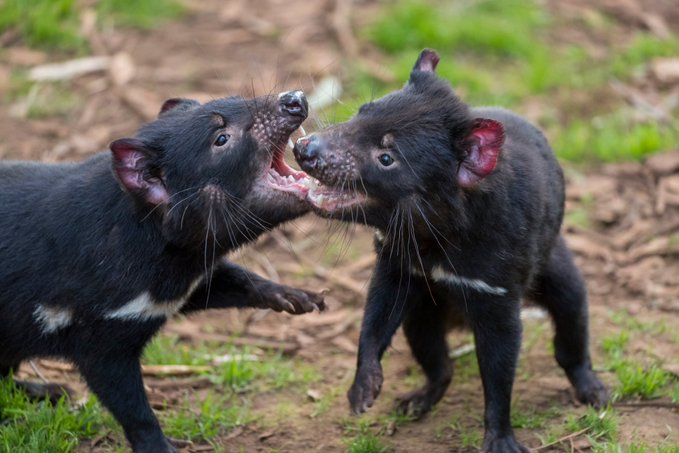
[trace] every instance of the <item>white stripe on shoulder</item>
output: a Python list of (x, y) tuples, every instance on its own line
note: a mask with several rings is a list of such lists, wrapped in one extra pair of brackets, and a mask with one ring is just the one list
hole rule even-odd
[(40, 324), (41, 332), (44, 334), (48, 334), (53, 333), (60, 329), (64, 328), (71, 324), (73, 319), (73, 314), (72, 309), (63, 307), (50, 307), (42, 305), (38, 305), (32, 314), (37, 324)]
[(485, 281), (478, 279), (473, 279), (462, 277), (447, 271), (441, 265), (437, 265), (432, 268), (431, 277), (434, 281), (446, 283), (455, 286), (460, 286), (469, 288), (481, 292), (497, 295), (504, 295), (508, 292), (506, 288), (490, 285)]
[(144, 321), (156, 318), (169, 318), (178, 313), (186, 302), (186, 298), (196, 289), (202, 280), (202, 275), (192, 283), (187, 291), (182, 297), (169, 301), (154, 301), (149, 292), (147, 290), (122, 306), (105, 314), (104, 318), (109, 319), (132, 320)]

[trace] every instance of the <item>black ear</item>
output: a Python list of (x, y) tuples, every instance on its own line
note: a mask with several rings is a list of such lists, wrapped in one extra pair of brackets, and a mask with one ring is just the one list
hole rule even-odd
[(412, 70), (412, 71), (429, 72), (435, 72), (436, 67), (441, 59), (435, 50), (424, 48), (420, 54)]
[(191, 99), (181, 98), (171, 98), (164, 102), (161, 108), (158, 116), (160, 117), (170, 112), (176, 112), (187, 111), (193, 108), (200, 106), (201, 104), (197, 101)]
[(460, 186), (464, 188), (468, 188), (473, 186), (495, 170), (504, 140), (504, 129), (501, 123), (490, 119), (476, 118), (472, 126), (472, 130), (466, 140), (467, 152), (459, 166), (457, 175)]
[(168, 202), (169, 196), (167, 190), (160, 176), (153, 173), (151, 163), (155, 154), (140, 140), (133, 138), (123, 138), (110, 143), (113, 161), (113, 171), (123, 190), (137, 196), (147, 203), (153, 205), (157, 205)]

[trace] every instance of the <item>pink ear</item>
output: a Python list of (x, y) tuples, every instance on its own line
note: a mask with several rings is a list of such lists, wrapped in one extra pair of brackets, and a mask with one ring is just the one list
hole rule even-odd
[(150, 163), (150, 152), (140, 140), (128, 138), (117, 140), (111, 143), (110, 148), (112, 152), (113, 160), (113, 170), (122, 188), (126, 191), (140, 196), (148, 203), (156, 205), (166, 202), (170, 198), (162, 181), (159, 177), (150, 175), (148, 171)]
[(458, 181), (461, 187), (467, 188), (472, 186), (491, 173), (495, 169), (497, 162), (504, 140), (504, 130), (502, 124), (494, 120), (477, 118), (474, 121), (471, 132), (467, 139), (468, 153), (460, 165), (458, 172)]
[(420, 54), (413, 68), (415, 70), (425, 72), (435, 72), (436, 67), (439, 62), (440, 58), (436, 51), (429, 49), (424, 48)]

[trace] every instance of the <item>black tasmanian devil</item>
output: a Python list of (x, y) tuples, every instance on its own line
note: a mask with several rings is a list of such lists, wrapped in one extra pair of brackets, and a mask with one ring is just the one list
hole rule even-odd
[(608, 392), (592, 370), (588, 348), (588, 314), (585, 286), (560, 231), (564, 206), (564, 183), (561, 169), (542, 133), (519, 116), (500, 108), (471, 108), (461, 101), (446, 82), (434, 73), (439, 57), (433, 50), (422, 51), (404, 88), (362, 106), (352, 119), (297, 141), (294, 153), (303, 170), (317, 178), (307, 195), (319, 215), (350, 221), (363, 221), (378, 229), (376, 244), (378, 258), (368, 297), (361, 331), (356, 376), (347, 396), (354, 413), (362, 413), (374, 403), (383, 381), (380, 359), (401, 322), (413, 354), (426, 373), (427, 385), (399, 400), (399, 409), (419, 417), (443, 397), (454, 373), (445, 337), (448, 328), (465, 323), (474, 334), (485, 399), (485, 426), (483, 451), (506, 452), (527, 450), (515, 440), (510, 423), (510, 401), (521, 338), (520, 306), (522, 298), (531, 299), (549, 310), (555, 326), (555, 355), (582, 402), (598, 406), (607, 404)]
[[(225, 307), (258, 307), (298, 314), (325, 308), (322, 296), (271, 282), (219, 257), (281, 223), (307, 212), (306, 189), (297, 182), (307, 177), (285, 165), (283, 154), (290, 135), (306, 119), (308, 106), (301, 90), (251, 99), (228, 97), (203, 104), (187, 99), (166, 100), (157, 120), (142, 127), (135, 138), (115, 140), (109, 150), (78, 163), (52, 165), (26, 162), (0, 163), (0, 376), (6, 377), (25, 359), (37, 356), (60, 356), (75, 362), (89, 386), (122, 425), (134, 452), (166, 452), (175, 450), (163, 434), (144, 393), (139, 358), (144, 346), (173, 313)], [(17, 383), (36, 395), (51, 391), (32, 383)]]

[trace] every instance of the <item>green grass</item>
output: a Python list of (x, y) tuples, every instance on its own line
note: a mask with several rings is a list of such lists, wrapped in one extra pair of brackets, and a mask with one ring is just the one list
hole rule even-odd
[(515, 404), (511, 416), (512, 427), (516, 428), (531, 429), (538, 429), (543, 428), (548, 421), (561, 415), (561, 409), (557, 407), (551, 407), (545, 410), (539, 410), (534, 407), (526, 408), (517, 408)]
[[(606, 336), (602, 341), (602, 346), (607, 358), (607, 366), (614, 371), (618, 380), (618, 384), (613, 392), (614, 399), (631, 398), (651, 399), (666, 396), (674, 399), (677, 386), (673, 384), (671, 374), (663, 369), (660, 363), (643, 364), (635, 357), (629, 356), (625, 350), (632, 338), (630, 331), (634, 330), (629, 328), (616, 335)], [(623, 316), (619, 321), (628, 324), (627, 317)]]
[(368, 33), (375, 43), (389, 52), (396, 53), (405, 48), (435, 47), (441, 50), (452, 50), (501, 56), (509, 56), (529, 58), (535, 53), (536, 46), (532, 38), (536, 30), (547, 24), (547, 17), (535, 1), (513, 0), (481, 0), (470, 2), (435, 2), (419, 0), (400, 0), (392, 7), (389, 12), (374, 24)]
[[(15, 30), (28, 46), (50, 50), (62, 50), (83, 53), (88, 49), (86, 41), (79, 31), (81, 14), (83, 10), (82, 3), (76, 0), (4, 0), (0, 5), (0, 33), (10, 29)], [(96, 10), (99, 19), (125, 26), (147, 29), (151, 28), (161, 21), (179, 16), (184, 11), (178, 0), (147, 0), (143, 1), (127, 0), (98, 0)]]
[(644, 367), (640, 364), (629, 361), (625, 361), (616, 367), (616, 373), (621, 385), (616, 390), (616, 396), (621, 397), (639, 397), (643, 399), (653, 399), (665, 394), (668, 389), (666, 387), (670, 380), (670, 374), (655, 365), (648, 367)]
[(599, 411), (593, 408), (588, 408), (584, 415), (580, 416), (573, 415), (569, 415), (566, 420), (566, 427), (569, 432), (576, 432), (587, 428), (588, 437), (596, 441), (613, 441), (617, 438), (618, 426), (618, 420), (613, 410), (609, 408)]
[(77, 0), (4, 0), (0, 5), (0, 34), (8, 29), (13, 29), (21, 35), (28, 46), (49, 49), (85, 50), (86, 45), (84, 38), (78, 34), (79, 20)]
[(479, 378), (480, 374), (477, 357), (475, 351), (464, 355), (455, 360), (455, 372), (454, 379), (459, 382), (464, 382)]
[(483, 440), (483, 435), (480, 430), (472, 429), (460, 433), (461, 442), (462, 448), (472, 448), (476, 449), (480, 448)]
[(559, 157), (569, 161), (590, 163), (598, 161), (611, 162), (630, 160), (637, 160), (651, 153), (671, 149), (679, 140), (679, 122), (668, 126), (655, 121), (639, 121), (632, 118), (633, 112), (622, 110), (609, 115), (586, 119), (578, 118), (561, 127), (556, 128), (552, 144)]
[(679, 380), (677, 380), (671, 388), (669, 395), (673, 403), (679, 403)]
[(300, 389), (321, 379), (320, 373), (311, 365), (291, 360), (277, 353), (268, 353), (254, 356), (248, 348), (238, 348), (233, 345), (215, 342), (204, 342), (198, 343), (181, 341), (177, 336), (167, 335), (160, 335), (153, 340), (145, 350), (141, 363), (161, 365), (176, 364), (199, 366), (210, 365), (215, 357), (228, 356), (234, 359), (221, 364), (213, 366), (213, 370), (200, 373), (207, 376), (216, 384), (228, 387), (236, 391), (255, 391), (260, 392), (276, 390), (285, 387), (296, 387)]
[[(215, 387), (197, 395), (187, 395), (180, 404), (168, 406), (163, 410), (156, 411), (164, 430), (169, 436), (196, 441), (208, 441), (215, 436), (224, 434), (235, 427), (253, 422), (257, 418), (250, 408), (250, 396), (256, 392), (271, 391), (288, 387), (298, 392), (301, 400), (305, 386), (321, 379), (319, 373), (307, 364), (299, 363), (274, 353), (263, 354), (257, 361), (247, 360), (252, 354), (246, 349), (214, 342), (192, 343), (180, 341), (176, 336), (160, 335), (145, 350), (143, 364), (154, 364), (209, 365), (216, 356), (231, 354), (237, 359), (220, 365), (213, 365), (213, 371), (201, 372), (215, 383)], [(22, 391), (16, 389), (11, 380), (1, 380), (0, 385), (0, 453), (31, 452), (77, 452), (80, 441), (97, 437), (104, 429), (115, 432), (115, 442), (125, 445), (124, 437), (118, 424), (93, 395), (84, 405), (74, 408), (68, 399), (62, 399), (54, 406), (45, 401), (36, 402), (28, 399)]]
[(368, 417), (364, 417), (360, 419), (347, 418), (342, 421), (344, 433), (352, 437), (344, 440), (347, 446), (346, 453), (385, 453), (390, 450), (382, 441), (378, 435), (371, 430), (372, 419)]
[(186, 397), (181, 407), (176, 407), (158, 412), (164, 431), (168, 436), (191, 441), (204, 441), (225, 433), (234, 428), (248, 423), (254, 420), (247, 405), (247, 401), (231, 396), (218, 395), (211, 392), (201, 401), (197, 402), (191, 398)]
[(469, 449), (471, 448), (476, 449), (480, 448), (483, 438), (483, 432), (480, 428), (483, 422), (481, 418), (477, 418), (475, 424), (470, 426), (462, 423), (463, 418), (468, 418), (468, 416), (454, 415), (448, 424), (448, 428), (452, 430), (455, 436), (460, 438), (461, 447)]
[(610, 335), (602, 339), (602, 348), (606, 353), (610, 363), (611, 361), (615, 367), (615, 364), (622, 360), (625, 348), (629, 343), (630, 339), (630, 335), (628, 331), (623, 330), (618, 335)]
[(98, 15), (101, 20), (112, 18), (115, 23), (125, 26), (143, 29), (151, 29), (163, 20), (173, 19), (178, 17), (184, 12), (184, 8), (180, 2), (176, 0), (146, 0), (142, 1), (134, 0), (99, 0), (98, 5)]
[(612, 323), (624, 329), (629, 332), (634, 332), (647, 333), (653, 335), (665, 334), (668, 330), (667, 322), (663, 319), (659, 321), (644, 321), (622, 309), (610, 312), (610, 319)]
[(103, 429), (114, 426), (113, 418), (104, 414), (101, 407), (94, 396), (78, 408), (72, 408), (70, 400), (63, 398), (54, 406), (47, 401), (36, 402), (29, 399), (23, 391), (16, 389), (12, 380), (1, 380), (0, 385), (0, 452), (7, 453), (32, 452), (57, 453), (77, 451), (79, 443), (82, 439), (90, 439), (99, 434)]
[(610, 66), (610, 71), (615, 77), (622, 78), (627, 78), (645, 69), (646, 64), (655, 57), (672, 57), (679, 54), (679, 39), (676, 37), (671, 37), (666, 39), (662, 39), (646, 33), (637, 33), (626, 47), (619, 53), (613, 56)]
[(363, 433), (365, 434), (360, 434), (350, 441), (348, 442), (348, 446), (345, 453), (386, 453), (388, 449), (377, 436), (371, 433)]

